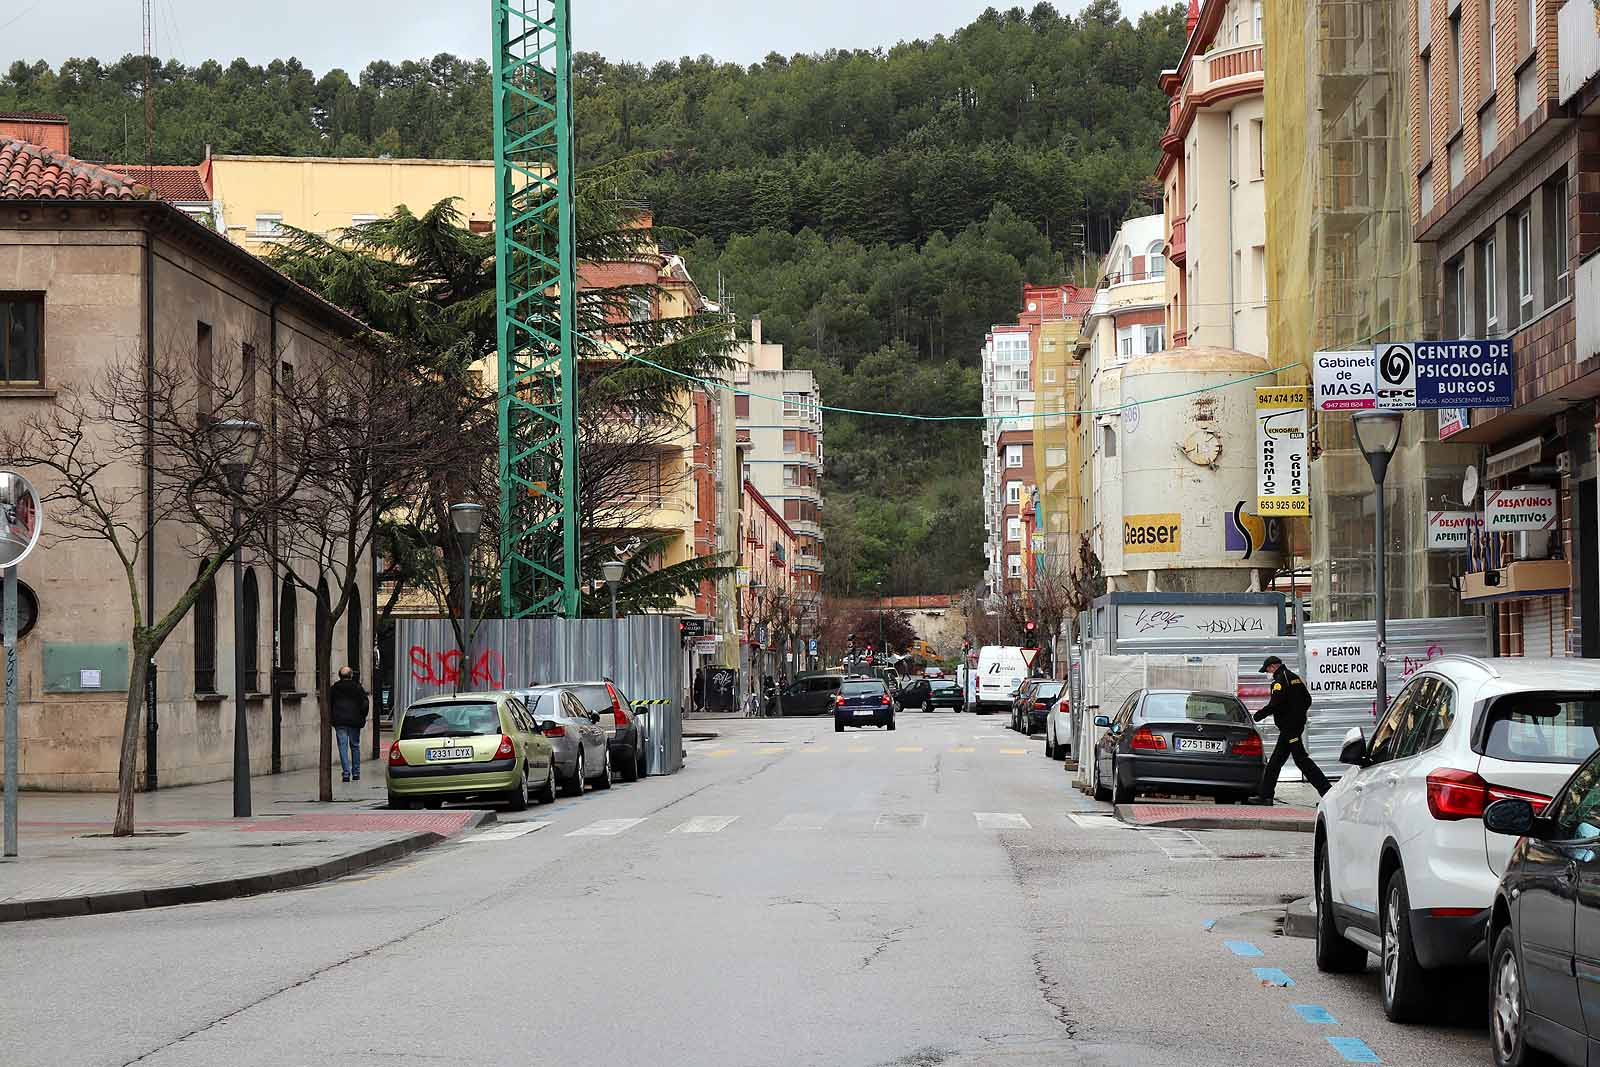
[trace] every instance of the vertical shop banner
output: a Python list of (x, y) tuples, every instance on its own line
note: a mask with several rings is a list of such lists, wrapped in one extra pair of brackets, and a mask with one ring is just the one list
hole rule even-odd
[(1375, 406), (1374, 380), (1375, 355), (1372, 350), (1322, 351), (1314, 353), (1313, 368), (1313, 385), (1316, 410), (1320, 412), (1369, 410)]
[(1308, 482), (1309, 472), (1307, 412), (1310, 391), (1305, 387), (1281, 388), (1256, 389), (1256, 405), (1258, 464), (1258, 490), (1257, 513), (1262, 516), (1310, 515)]

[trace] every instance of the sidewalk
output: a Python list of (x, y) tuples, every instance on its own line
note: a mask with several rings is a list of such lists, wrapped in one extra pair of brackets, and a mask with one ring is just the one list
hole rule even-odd
[(1312, 787), (1303, 783), (1282, 782), (1278, 790), (1278, 803), (1271, 807), (1262, 807), (1194, 802), (1148, 802), (1115, 806), (1116, 815), (1121, 821), (1138, 826), (1184, 829), (1274, 830), (1309, 833), (1314, 831), (1317, 795)]
[(0, 861), (0, 922), (146, 908), (248, 895), (309, 884), (389, 861), (494, 819), (493, 812), (466, 810), (392, 812), (380, 809), (385, 800), (382, 765), (368, 760), (366, 777), (359, 783), (334, 782), (334, 803), (316, 803), (316, 771), (306, 770), (252, 779), (252, 819), (232, 819), (232, 782), (170, 788), (135, 796), (136, 836), (110, 837), (116, 802), (113, 794), (23, 793), (20, 800), (19, 857)]

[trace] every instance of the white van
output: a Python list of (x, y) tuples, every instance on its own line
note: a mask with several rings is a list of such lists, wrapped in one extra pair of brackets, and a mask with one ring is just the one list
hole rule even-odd
[(1020, 646), (986, 646), (980, 649), (976, 671), (976, 682), (972, 703), (974, 712), (1004, 711), (1009, 713), (1014, 695), (1029, 673)]

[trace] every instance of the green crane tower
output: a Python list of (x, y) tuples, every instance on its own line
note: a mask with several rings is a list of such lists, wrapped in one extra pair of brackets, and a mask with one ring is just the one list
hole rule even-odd
[(578, 450), (576, 428), (576, 376), (573, 339), (576, 286), (570, 16), (569, 0), (492, 0), (495, 140), (501, 597), (506, 618), (579, 614)]

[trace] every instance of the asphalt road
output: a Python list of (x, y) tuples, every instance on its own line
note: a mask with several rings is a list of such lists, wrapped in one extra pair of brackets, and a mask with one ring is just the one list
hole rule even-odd
[[(1062, 769), (992, 716), (905, 713), (897, 731), (833, 731), (830, 719), (717, 721), (718, 739), (691, 743), (685, 771), (542, 807), (389, 867), (300, 891), (219, 903), (0, 927), (0, 1064), (180, 1065), (478, 1063), (725, 1065), (1151, 1064), (1490, 1064), (1482, 1024), (1421, 1028), (1389, 1025), (1377, 1004), (1376, 973), (1339, 979), (1316, 973), (1310, 942), (1275, 935), (1282, 902), (1310, 886), (1309, 834), (1128, 830), (1068, 786)], [(1255, 970), (1275, 969), (1295, 985), (1273, 985)]]

